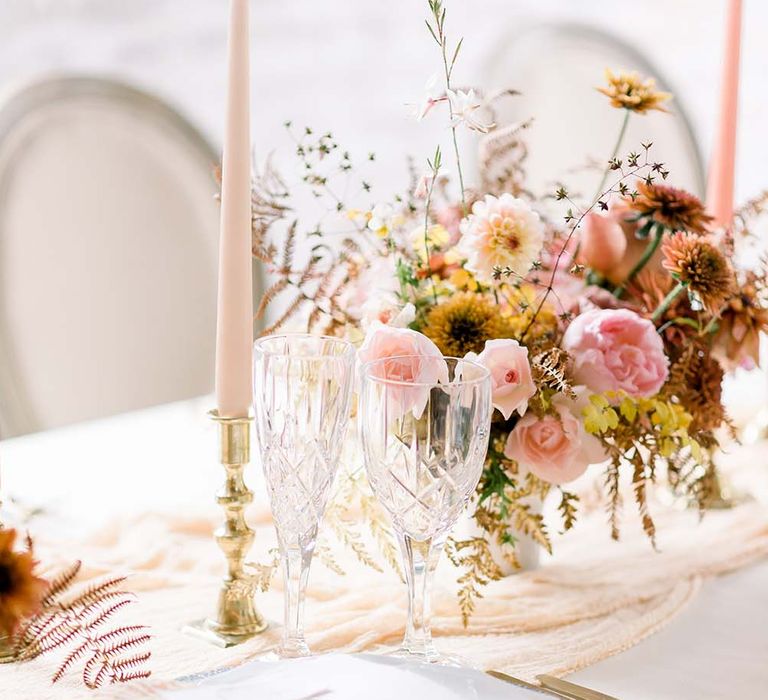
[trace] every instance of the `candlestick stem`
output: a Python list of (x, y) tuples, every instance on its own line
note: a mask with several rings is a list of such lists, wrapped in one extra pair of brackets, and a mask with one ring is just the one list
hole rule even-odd
[(220, 417), (215, 410), (208, 415), (218, 424), (220, 440), (220, 461), (225, 470), (225, 484), (217, 498), (225, 513), (225, 523), (215, 532), (215, 537), (226, 558), (228, 570), (220, 589), (216, 616), (190, 626), (186, 630), (219, 646), (228, 647), (244, 642), (266, 629), (266, 623), (255, 607), (254, 598), (256, 579), (245, 571), (245, 559), (254, 539), (254, 532), (247, 524), (244, 513), (246, 506), (253, 501), (253, 492), (246, 487), (243, 476), (244, 467), (250, 460), (250, 424), (252, 419), (248, 417), (236, 418)]

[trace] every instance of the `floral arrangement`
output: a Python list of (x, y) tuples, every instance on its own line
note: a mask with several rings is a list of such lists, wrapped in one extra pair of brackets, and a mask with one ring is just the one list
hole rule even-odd
[[(526, 189), (524, 132), (527, 124), (497, 125), (494, 105), (516, 94), (509, 89), (490, 95), (454, 86), (453, 72), (463, 43), (451, 44), (446, 34), (446, 11), (441, 0), (429, 0), (427, 26), (442, 67), (413, 112), (418, 120), (434, 119), (442, 109), (451, 133), (451, 178), (439, 146), (422, 171), (411, 163), (409, 185), (397, 196), (376, 203), (372, 186), (330, 133), (316, 134), (309, 127), (298, 136), (289, 122), (303, 184), (318, 201), (328, 203), (318, 222), (306, 227), (294, 214), (294, 195), (270, 163), (253, 182), (253, 251), (275, 277), (256, 314), (259, 318), (277, 298), (283, 308), (265, 334), (302, 317), (309, 331), (347, 336), (360, 345), (360, 360), (410, 353), (471, 358), (489, 368), (493, 384), (494, 414), (490, 446), (474, 509), (480, 536), (450, 543), (449, 556), (462, 568), (460, 602), (466, 621), (483, 584), (501, 575), (491, 545), (514, 564), (516, 535), (524, 532), (550, 551), (550, 535), (542, 516), (531, 508), (530, 501), (556, 492), (564, 530), (574, 527), (578, 516), (578, 496), (567, 487), (592, 465), (603, 470), (612, 537), (619, 538), (620, 474), (629, 469), (642, 524), (652, 542), (656, 534), (646, 492), (663, 472), (674, 490), (706, 506), (720, 428), (730, 425), (721, 398), (723, 375), (734, 366), (756, 364), (759, 334), (768, 330), (768, 269), (764, 260), (747, 270), (734, 267), (735, 245), (749, 237), (749, 224), (764, 211), (765, 194), (738, 211), (731, 226), (717, 230), (698, 197), (667, 184), (671, 173), (652, 157), (651, 142), (621, 156), (627, 120), (664, 107), (672, 97), (635, 73), (606, 73), (607, 84), (599, 89), (623, 117), (615, 150), (605, 163), (595, 195), (591, 199), (560, 185), (540, 196)], [(457, 135), (459, 128), (480, 133), (477, 187), (467, 185)], [(301, 237), (308, 257), (297, 263), (296, 242)], [(361, 207), (352, 206), (355, 199), (372, 200)]]
[(24, 549), (16, 548), (17, 531), (0, 526), (0, 663), (26, 661), (58, 650), (67, 652), (51, 679), (55, 684), (78, 663), (83, 663), (82, 678), (86, 688), (95, 689), (105, 684), (123, 683), (148, 677), (151, 672), (144, 667), (152, 653), (141, 649), (150, 639), (145, 627), (133, 625), (105, 628), (105, 624), (121, 609), (135, 601), (134, 595), (119, 589), (126, 577), (109, 577), (72, 592), (82, 563), (76, 562), (48, 580), (39, 575), (31, 540), (28, 536)]

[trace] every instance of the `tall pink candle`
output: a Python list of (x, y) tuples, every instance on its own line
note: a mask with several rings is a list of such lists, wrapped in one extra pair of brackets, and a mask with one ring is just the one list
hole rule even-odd
[(741, 0), (728, 0), (728, 4), (725, 27), (726, 32), (724, 52), (719, 119), (709, 172), (707, 195), (707, 206), (717, 226), (729, 226), (733, 217), (735, 161), (737, 124), (741, 21)]
[(229, 32), (227, 105), (222, 167), (222, 180), (215, 383), (218, 414), (225, 417), (242, 417), (248, 415), (252, 400), (252, 369), (251, 360), (253, 332), (251, 233), (250, 159), (251, 155), (250, 133), (249, 16), (248, 0), (231, 0)]

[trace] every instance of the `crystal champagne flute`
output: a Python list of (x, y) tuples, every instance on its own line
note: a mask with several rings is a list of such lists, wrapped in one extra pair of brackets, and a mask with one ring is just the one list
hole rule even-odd
[(454, 358), (404, 356), (374, 360), (361, 367), (360, 425), (365, 465), (373, 492), (391, 518), (403, 555), (409, 596), (408, 617), (404, 640), (398, 654), (425, 661), (449, 664), (456, 662), (439, 654), (433, 645), (430, 628), (430, 580), (446, 538), (474, 492), (482, 472), (488, 444), (492, 411), (490, 373), (479, 364)]
[(349, 417), (355, 362), (354, 348), (342, 339), (299, 334), (265, 336), (254, 344), (254, 392), (256, 433), (283, 565), (285, 588), (284, 597), (285, 626), (279, 654), (284, 657), (304, 656), (310, 653), (304, 637), (303, 613), (305, 590), (319, 526), (330, 494)]

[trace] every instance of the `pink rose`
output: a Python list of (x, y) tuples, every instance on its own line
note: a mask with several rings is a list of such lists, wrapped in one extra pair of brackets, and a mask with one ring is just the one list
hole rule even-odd
[(593, 392), (622, 391), (634, 398), (643, 398), (655, 395), (667, 379), (669, 362), (664, 352), (663, 341), (652, 322), (627, 309), (594, 309), (577, 316), (570, 324), (563, 337), (562, 346), (574, 359), (574, 380), (589, 387)]
[(552, 402), (557, 415), (546, 414), (542, 419), (530, 413), (521, 419), (509, 435), (504, 450), (505, 456), (516, 461), (522, 469), (527, 469), (540, 479), (556, 485), (570, 482), (582, 475), (590, 464), (605, 461), (606, 455), (598, 439), (586, 432), (581, 421), (571, 411), (578, 411), (581, 405), (580, 401), (575, 402), (562, 395), (557, 395)]
[[(367, 363), (376, 360), (388, 360), (376, 364), (370, 369), (373, 376), (394, 382), (386, 385), (388, 409), (395, 415), (399, 417), (412, 410), (417, 419), (422, 413), (429, 397), (430, 385), (439, 382), (448, 383), (448, 367), (438, 347), (428, 338), (422, 334), (407, 328), (398, 328), (375, 321), (370, 326), (362, 345), (358, 351), (358, 357), (361, 363)], [(420, 385), (409, 388), (408, 384)]]
[(599, 214), (595, 212), (590, 212), (584, 217), (583, 230), (580, 237), (579, 260), (588, 267), (602, 273), (609, 272), (622, 262), (627, 249), (627, 241), (623, 229), (613, 218)]
[(492, 396), (493, 406), (499, 410), (507, 420), (515, 410), (523, 417), (527, 409), (528, 401), (536, 392), (528, 359), (528, 349), (514, 340), (506, 339), (488, 340), (479, 356), (473, 353), (467, 354), (467, 359), (475, 361), (489, 370), (492, 384)]

